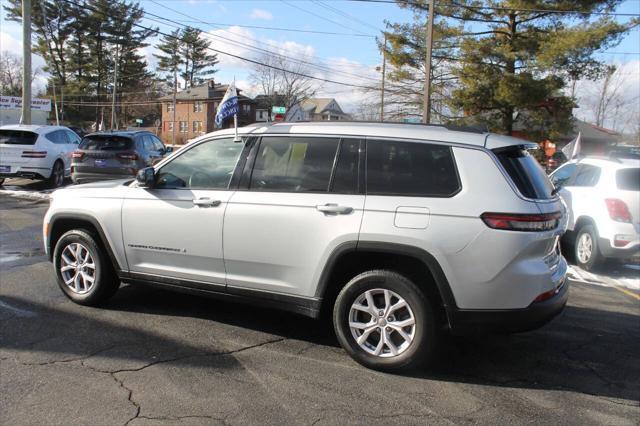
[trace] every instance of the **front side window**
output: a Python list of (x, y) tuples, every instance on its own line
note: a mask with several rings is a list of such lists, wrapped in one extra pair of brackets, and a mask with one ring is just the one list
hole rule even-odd
[(557, 170), (552, 174), (550, 178), (553, 184), (557, 187), (561, 186), (565, 186), (569, 184), (574, 173), (578, 165), (571, 163), (573, 164), (568, 164), (563, 166)]
[(158, 172), (156, 188), (192, 188), (215, 189), (227, 189), (244, 144), (233, 142), (233, 138), (224, 138), (205, 142), (193, 147), (163, 166)]
[(599, 167), (585, 164), (578, 165), (578, 170), (572, 186), (583, 187), (592, 187), (596, 185), (599, 179), (601, 170)]
[(250, 182), (250, 189), (258, 191), (313, 192), (324, 192), (328, 191), (333, 166), (339, 141), (337, 138), (283, 137), (266, 137), (261, 140)]
[(436, 197), (452, 196), (459, 191), (460, 185), (451, 148), (447, 146), (423, 143), (377, 140), (367, 141), (367, 156), (366, 189), (368, 194), (377, 195), (394, 195)]

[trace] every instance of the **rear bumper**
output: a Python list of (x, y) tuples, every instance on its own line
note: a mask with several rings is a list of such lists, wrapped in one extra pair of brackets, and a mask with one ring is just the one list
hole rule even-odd
[(610, 239), (600, 237), (598, 242), (599, 242), (598, 249), (599, 247), (600, 252), (604, 257), (609, 258), (629, 259), (633, 258), (640, 257), (640, 243), (631, 244), (630, 247), (624, 248), (620, 248), (612, 247)]
[(0, 178), (6, 179), (9, 178), (20, 178), (33, 179), (44, 180), (48, 178), (44, 176), (52, 174), (49, 169), (40, 169), (42, 168), (35, 169), (35, 168), (31, 170), (27, 169), (20, 170), (14, 173), (0, 173)]
[(540, 328), (562, 312), (568, 300), (568, 292), (569, 282), (563, 278), (558, 287), (554, 296), (544, 301), (531, 303), (527, 308), (510, 310), (462, 310), (458, 309), (452, 312), (450, 319), (452, 332), (456, 334), (464, 334), (480, 332), (523, 332)]
[(102, 174), (96, 173), (80, 173), (74, 172), (72, 175), (72, 181), (77, 184), (89, 183), (108, 180), (113, 180), (132, 179), (136, 176), (129, 174), (116, 174), (106, 173)]

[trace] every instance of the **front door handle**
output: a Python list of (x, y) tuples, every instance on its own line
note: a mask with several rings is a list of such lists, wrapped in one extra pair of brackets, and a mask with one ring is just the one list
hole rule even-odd
[(193, 200), (193, 204), (200, 207), (215, 207), (220, 206), (221, 202), (220, 200), (216, 200), (209, 198), (199, 198)]
[(354, 211), (352, 207), (345, 206), (341, 206), (337, 204), (328, 203), (324, 205), (316, 205), (316, 209), (324, 213), (337, 214), (348, 214)]

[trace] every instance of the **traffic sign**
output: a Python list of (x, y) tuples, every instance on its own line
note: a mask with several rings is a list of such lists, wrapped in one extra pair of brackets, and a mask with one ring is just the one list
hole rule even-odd
[(275, 122), (279, 122), (284, 121), (285, 115), (283, 114), (275, 114), (274, 116), (274, 120)]
[(286, 108), (282, 106), (273, 106), (272, 109), (272, 113), (275, 114), (285, 114), (286, 110)]

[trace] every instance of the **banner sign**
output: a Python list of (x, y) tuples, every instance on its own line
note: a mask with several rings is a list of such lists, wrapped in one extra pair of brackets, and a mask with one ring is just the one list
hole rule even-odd
[[(0, 109), (21, 109), (22, 105), (22, 101), (21, 97), (10, 96), (6, 96), (0, 95)], [(42, 98), (32, 98), (31, 105), (31, 109), (35, 111), (51, 111), (51, 100)]]

